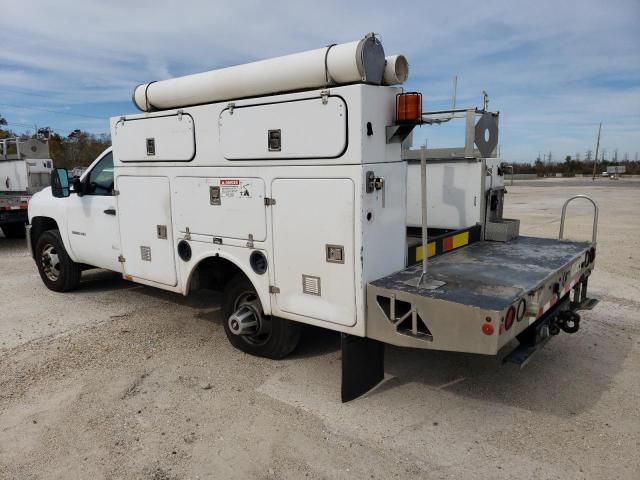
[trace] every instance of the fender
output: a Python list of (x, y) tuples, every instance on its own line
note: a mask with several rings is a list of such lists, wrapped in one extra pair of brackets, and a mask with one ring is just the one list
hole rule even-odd
[[(39, 217), (49, 218), (53, 220), (57, 223), (61, 238), (64, 246), (69, 256), (74, 261), (78, 260), (72, 249), (68, 235), (65, 198), (54, 198), (51, 192), (51, 187), (48, 187), (33, 195), (30, 200), (28, 206), (28, 213), (29, 223), (32, 224), (34, 218)], [(33, 243), (35, 249), (35, 240)]]

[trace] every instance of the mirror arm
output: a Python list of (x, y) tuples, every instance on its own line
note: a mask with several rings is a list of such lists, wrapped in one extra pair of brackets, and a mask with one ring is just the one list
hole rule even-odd
[(74, 177), (72, 180), (71, 186), (73, 187), (73, 190), (71, 190), (71, 193), (76, 193), (81, 198), (84, 194), (84, 190), (83, 186), (84, 186), (79, 177)]

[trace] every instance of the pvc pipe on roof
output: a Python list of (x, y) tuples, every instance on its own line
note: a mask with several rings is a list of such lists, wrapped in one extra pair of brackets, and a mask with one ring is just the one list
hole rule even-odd
[(362, 82), (374, 85), (400, 83), (405, 80), (408, 70), (405, 57), (396, 56), (385, 59), (383, 46), (373, 33), (358, 41), (333, 45), (323, 48), (221, 69), (139, 85), (134, 89), (132, 97), (134, 104), (142, 111), (162, 110), (249, 97)]
[(402, 55), (395, 55), (387, 57), (383, 76), (383, 85), (391, 85), (402, 84), (407, 80), (409, 72), (409, 66), (406, 58)]

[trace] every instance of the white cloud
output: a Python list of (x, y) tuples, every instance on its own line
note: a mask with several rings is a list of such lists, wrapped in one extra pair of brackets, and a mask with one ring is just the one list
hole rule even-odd
[[(98, 117), (127, 112), (131, 89), (138, 83), (304, 50), (335, 42), (349, 41), (369, 31), (380, 32), (387, 53), (403, 52), (410, 58), (412, 80), (407, 87), (423, 91), (427, 107), (440, 108), (449, 104), (452, 75), (459, 75), (458, 104), (479, 104), (483, 88), (490, 93), (492, 107), (501, 110), (501, 141), (505, 155), (528, 160), (539, 151), (553, 150), (555, 158), (591, 147), (598, 121), (604, 121), (605, 145), (632, 153), (640, 149), (640, 30), (637, 26), (640, 12), (639, 1), (488, 1), (430, 2), (250, 1), (85, 1), (60, 0), (56, 2), (24, 0), (4, 9), (0, 21), (0, 111), (6, 116), (39, 122), (44, 116), (36, 107), (59, 110), (64, 106), (73, 106), (73, 111), (91, 114), (85, 105), (90, 104)], [(101, 132), (106, 121), (52, 114), (43, 120), (67, 128), (81, 124)], [(421, 129), (435, 145), (451, 138), (446, 128)], [(18, 103), (35, 108), (29, 112), (1, 106)]]

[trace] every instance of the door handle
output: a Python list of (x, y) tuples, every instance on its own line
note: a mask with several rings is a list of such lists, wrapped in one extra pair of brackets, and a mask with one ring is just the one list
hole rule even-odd
[(110, 215), (116, 215), (116, 210), (113, 208), (109, 208), (104, 210), (104, 213)]

